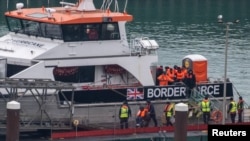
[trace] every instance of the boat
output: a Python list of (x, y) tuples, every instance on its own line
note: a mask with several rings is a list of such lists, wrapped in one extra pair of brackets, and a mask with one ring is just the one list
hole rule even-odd
[[(186, 87), (183, 83), (165, 86), (156, 85), (156, 73), (159, 66), (158, 59), (158, 54), (159, 44), (154, 40), (147, 37), (137, 37), (133, 38), (129, 37), (126, 28), (126, 23), (133, 21), (133, 16), (126, 11), (127, 0), (124, 3), (124, 9), (120, 13), (118, 1), (114, 1), (104, 0), (99, 9), (96, 7), (93, 0), (80, 0), (75, 3), (71, 3), (62, 1), (58, 7), (45, 7), (43, 6), (35, 8), (25, 7), (23, 3), (16, 3), (16, 10), (8, 11), (4, 14), (9, 31), (10, 32), (0, 38), (0, 61), (1, 65), (0, 74), (1, 81), (0, 82), (1, 111), (4, 111), (7, 103), (14, 100), (20, 102), (21, 106), (20, 119), (20, 130), (41, 130), (45, 129), (52, 130), (74, 130), (76, 126), (85, 130), (96, 129), (110, 129), (120, 123), (117, 114), (120, 106), (123, 101), (127, 101), (131, 106), (132, 111), (137, 111), (139, 105), (143, 104), (147, 100), (151, 100), (155, 105), (157, 109), (161, 109), (165, 104), (166, 100), (170, 100), (174, 102), (188, 102), (191, 100), (195, 103), (206, 95), (209, 95), (211, 99), (215, 101), (213, 104), (221, 110), (221, 101), (234, 96), (235, 90), (232, 83), (228, 78), (226, 83), (221, 79), (208, 77), (208, 61), (204, 56), (197, 54), (190, 54), (179, 59), (182, 67), (193, 70), (197, 79), (197, 92), (201, 97), (192, 98), (187, 98)], [(1, 112), (0, 117), (1, 122), (0, 126), (4, 128), (6, 125), (6, 112)], [(226, 96), (223, 95), (223, 90), (226, 85)], [(158, 110), (160, 116), (163, 110)], [(131, 124), (135, 121), (131, 118)]]

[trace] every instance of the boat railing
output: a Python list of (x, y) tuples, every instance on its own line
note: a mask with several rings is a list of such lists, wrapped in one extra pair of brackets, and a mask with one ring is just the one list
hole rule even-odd
[[(20, 129), (50, 129), (51, 131), (60, 129), (64, 129), (73, 130), (74, 128), (89, 130), (97, 130), (110, 129), (115, 130), (120, 129), (119, 111), (120, 109), (121, 103), (117, 103), (113, 105), (93, 106), (90, 105), (83, 108), (85, 109), (76, 108), (72, 111), (65, 108), (65, 111), (59, 113), (52, 110), (54, 109), (43, 109), (48, 116), (42, 115), (44, 116), (39, 117), (39, 109), (35, 109), (31, 108), (27, 109), (22, 109), (21, 111)], [(129, 129), (139, 130), (136, 127), (136, 114), (140, 106), (147, 106), (145, 101), (135, 102), (129, 102), (129, 105), (132, 111), (132, 114), (128, 121)], [(166, 127), (164, 119), (165, 115), (162, 113), (164, 109), (166, 100), (162, 101), (151, 101), (154, 105), (156, 113), (156, 118), (158, 122), (158, 127), (162, 128)], [(203, 123), (202, 116), (197, 116), (194, 114), (192, 115), (189, 113), (188, 124), (189, 125), (202, 125)], [(0, 112), (0, 127), (6, 128), (6, 110), (3, 108)], [(46, 99), (44, 102), (43, 108), (52, 106), (55, 107), (58, 103), (49, 99)], [(22, 106), (20, 107), (34, 107), (34, 105), (31, 105), (34, 100), (26, 101), (20, 101)], [(244, 116), (244, 122), (248, 121), (250, 116)], [(151, 121), (148, 127), (154, 127), (153, 122)], [(212, 124), (215, 121), (211, 121)], [(72, 113), (72, 119), (71, 115)]]

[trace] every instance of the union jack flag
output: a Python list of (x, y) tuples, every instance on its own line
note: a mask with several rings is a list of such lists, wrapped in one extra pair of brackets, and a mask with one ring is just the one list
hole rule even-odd
[(127, 100), (140, 100), (144, 99), (144, 93), (142, 88), (130, 88), (128, 89), (127, 90)]

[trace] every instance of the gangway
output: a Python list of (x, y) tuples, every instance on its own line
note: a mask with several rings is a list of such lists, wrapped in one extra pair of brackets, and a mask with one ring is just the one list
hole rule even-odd
[[(210, 118), (217, 122), (218, 122), (222, 119), (222, 115), (223, 116), (221, 111), (223, 107), (221, 100), (218, 99), (211, 95), (209, 95), (205, 93), (201, 93), (197, 90), (195, 88), (192, 92), (188, 101), (188, 104), (194, 108), (196, 110), (194, 110), (196, 114), (196, 118), (199, 118), (200, 117), (202, 113), (200, 105), (200, 103), (207, 95), (210, 100), (211, 106), (211, 107), (212, 113), (211, 111), (211, 116)], [(215, 114), (216, 116), (213, 115)]]
[[(52, 112), (48, 112), (47, 105), (51, 104), (55, 104), (59, 105), (59, 101), (52, 100), (48, 97), (49, 95), (58, 96), (59, 91), (63, 95), (62, 90), (71, 90), (73, 95), (75, 87), (70, 83), (65, 83), (57, 81), (53, 81), (49, 79), (28, 79), (18, 78), (20, 79), (14, 78), (2, 78), (0, 81), (0, 128), (6, 128), (6, 106), (7, 102), (14, 100), (20, 103), (21, 107), (20, 112), (20, 130), (27, 130), (50, 129), (72, 129), (72, 122), (73, 112), (74, 108), (73, 101), (67, 101), (68, 107), (65, 111), (69, 111), (60, 116), (60, 118), (56, 119)], [(34, 109), (35, 105), (38, 105), (38, 109)], [(27, 96), (29, 98), (27, 101)], [(24, 99), (25, 96), (25, 101)]]
[(210, 100), (211, 105), (213, 109), (218, 110), (220, 109), (220, 105), (221, 107), (222, 105), (219, 99), (216, 99), (214, 96), (203, 93), (201, 93), (197, 90), (195, 88), (191, 94), (190, 98), (189, 99), (189, 104), (196, 107), (197, 106), (198, 106), (201, 101), (206, 97), (204, 96), (208, 96), (208, 97)]

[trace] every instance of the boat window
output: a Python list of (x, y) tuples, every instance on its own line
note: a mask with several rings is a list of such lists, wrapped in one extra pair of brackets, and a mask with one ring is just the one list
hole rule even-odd
[(87, 35), (87, 40), (99, 40), (100, 38), (99, 37), (101, 33), (100, 32), (100, 26), (102, 25), (98, 24), (86, 24), (88, 25), (84, 25), (84, 30)]
[(118, 25), (117, 23), (103, 23), (102, 26), (102, 39), (107, 40), (113, 40), (120, 39), (120, 35)]
[(118, 40), (120, 39), (120, 35), (118, 25), (118, 23), (97, 23), (99, 24), (94, 23), (92, 24), (80, 24), (62, 25), (63, 37), (63, 38), (65, 42), (76, 41), (88, 41), (105, 40)]
[(55, 39), (62, 39), (62, 35), (61, 26), (59, 25), (46, 23), (34, 22), (36, 21), (23, 20), (15, 18), (10, 17), (6, 17), (7, 25), (8, 23), (9, 31), (11, 31), (17, 33), (21, 33), (23, 34), (36, 36), (48, 38)]
[(54, 78), (56, 81), (78, 83), (94, 82), (94, 78), (95, 68), (94, 66), (83, 66), (79, 67), (55, 67), (53, 71)]
[(8, 25), (9, 31), (11, 31), (17, 33), (21, 33), (19, 32), (23, 33), (23, 30), (21, 29), (23, 29), (21, 25), (21, 20), (19, 19), (8, 17), (6, 17), (6, 20)]
[(22, 25), (23, 23), (23, 33), (28, 34), (26, 35), (30, 35), (41, 36), (40, 27), (39, 29), (39, 24), (40, 23), (31, 21), (23, 20)]
[(58, 39), (62, 39), (62, 33), (60, 25), (52, 24), (44, 23), (40, 23), (40, 29), (43, 37), (47, 38)]
[(28, 66), (24, 66), (18, 65), (7, 64), (7, 77), (11, 77), (13, 75), (18, 73), (27, 68), (28, 68)]
[(64, 36), (64, 40), (67, 41), (80, 41), (84, 38), (83, 35), (83, 30), (81, 25), (63, 25), (62, 27)]

